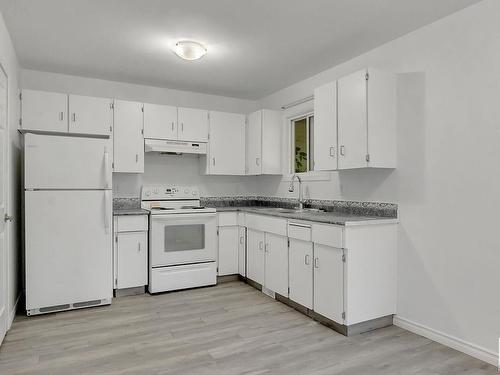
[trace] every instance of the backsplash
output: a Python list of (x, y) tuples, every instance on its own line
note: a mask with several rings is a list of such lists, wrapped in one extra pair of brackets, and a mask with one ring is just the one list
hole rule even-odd
[[(334, 200), (312, 200), (310, 199), (305, 201), (304, 207), (321, 209), (328, 212), (336, 212), (346, 214), (394, 218), (398, 218), (398, 205), (393, 203), (371, 202), (348, 201)], [(292, 208), (297, 206), (297, 200), (289, 198), (254, 196), (238, 196), (234, 197), (203, 197), (200, 199), (203, 206), (216, 207), (247, 207), (251, 206), (266, 207), (275, 207)]]

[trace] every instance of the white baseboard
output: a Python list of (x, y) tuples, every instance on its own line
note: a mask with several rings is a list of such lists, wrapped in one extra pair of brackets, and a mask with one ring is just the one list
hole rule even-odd
[(394, 316), (393, 324), (399, 327), (454, 349), (498, 367), (499, 363), (499, 357), (497, 353), (447, 334), (433, 329), (398, 316)]
[(10, 329), (15, 318), (17, 310), (18, 304), (20, 300), (23, 293), (21, 291), (18, 296), (14, 304), (13, 308), (9, 313), (7, 327), (7, 331)]

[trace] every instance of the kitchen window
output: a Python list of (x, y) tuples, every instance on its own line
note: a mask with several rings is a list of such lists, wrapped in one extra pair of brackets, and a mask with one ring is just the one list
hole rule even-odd
[(313, 170), (314, 163), (313, 158), (313, 148), (314, 126), (314, 114), (309, 114), (291, 120), (291, 168), (290, 173), (306, 173)]

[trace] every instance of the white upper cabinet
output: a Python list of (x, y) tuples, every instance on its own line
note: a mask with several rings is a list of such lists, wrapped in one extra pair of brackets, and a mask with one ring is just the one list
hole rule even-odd
[(183, 141), (204, 142), (208, 142), (208, 111), (199, 109), (178, 107), (178, 139)]
[(282, 148), (282, 113), (279, 111), (268, 110), (264, 109), (255, 112), (248, 115), (247, 138), (247, 175), (272, 174), (282, 174), (282, 169), (281, 162), (282, 156), (281, 152)]
[(211, 111), (209, 117), (209, 127), (210, 131), (208, 165), (208, 174), (231, 175), (245, 175), (245, 116), (241, 114)]
[(21, 129), (28, 130), (56, 132), (68, 132), (68, 98), (67, 94), (29, 90), (23, 90), (21, 96), (21, 107), (22, 111), (21, 124)]
[(73, 95), (69, 94), (69, 132), (74, 133), (100, 135), (110, 135), (112, 131), (113, 116), (112, 109), (112, 99)]
[(114, 172), (144, 173), (144, 148), (143, 125), (143, 107), (142, 103), (126, 101), (116, 100), (114, 102), (114, 161)]
[(373, 167), (396, 168), (396, 78), (394, 74), (387, 73), (372, 69), (366, 69), (338, 79), (338, 169), (347, 169)]
[(145, 103), (144, 106), (144, 137), (151, 139), (177, 140), (178, 136), (177, 115), (177, 107)]
[(337, 82), (332, 82), (315, 89), (314, 94), (314, 145), (313, 149), (314, 155), (314, 170), (336, 170), (338, 166), (337, 161)]

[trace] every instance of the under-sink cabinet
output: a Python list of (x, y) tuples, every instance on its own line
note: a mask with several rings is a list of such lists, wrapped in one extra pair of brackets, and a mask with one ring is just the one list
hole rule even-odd
[(123, 289), (143, 287), (148, 284), (148, 215), (120, 215), (114, 217), (114, 289), (118, 290)]

